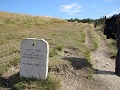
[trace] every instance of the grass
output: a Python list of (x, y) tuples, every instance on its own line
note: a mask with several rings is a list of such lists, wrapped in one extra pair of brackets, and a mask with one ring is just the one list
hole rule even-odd
[(107, 44), (108, 47), (111, 54), (115, 57), (117, 52), (117, 44), (116, 40), (110, 39), (106, 39), (106, 36), (104, 35), (103, 34), (104, 27), (102, 26), (100, 27), (99, 27), (96, 29), (101, 37), (106, 40)]
[[(0, 62), (1, 60), (0, 69), (0, 75), (1, 75), (9, 69), (9, 67), (17, 65), (19, 65), (20, 55), (20, 47), (21, 43), (24, 38), (32, 38), (45, 39), (49, 44), (50, 50), (49, 65), (49, 69), (51, 69), (53, 71), (60, 71), (66, 68), (72, 67), (71, 66), (71, 61), (68, 60), (64, 58), (65, 56), (61, 54), (65, 51), (64, 50), (70, 49), (72, 54), (76, 53), (80, 56), (79, 57), (85, 58), (90, 64), (90, 51), (85, 44), (86, 35), (84, 32), (85, 28), (89, 25), (87, 24), (72, 22), (68, 22), (65, 20), (58, 19), (56, 18), (52, 18), (40, 16), (36, 16), (24, 15), (10, 13), (0, 12)], [(17, 90), (26, 88), (29, 89), (29, 88), (32, 89), (34, 88), (42, 90), (57, 90), (60, 86), (60, 81), (55, 78), (55, 76), (50, 74), (50, 72), (49, 72), (47, 80), (43, 81), (34, 80), (26, 81), (26, 79), (22, 80), (20, 78), (19, 82), (13, 84), (13, 87), (10, 88), (15, 89)], [(97, 43), (92, 37), (91, 39), (95, 48), (92, 48), (92, 50), (95, 50), (97, 47)], [(87, 68), (88, 67), (89, 68), (93, 67), (88, 64)], [(90, 35), (92, 35), (93, 31), (92, 32)], [(74, 52), (74, 53), (72, 52), (73, 50)]]
[(93, 44), (93, 46), (91, 50), (92, 51), (93, 51), (97, 50), (99, 43), (97, 35), (95, 33), (95, 29), (93, 28), (93, 24), (91, 27), (91, 33), (90, 31), (91, 35), (91, 40)]
[[(15, 75), (17, 76), (13, 76), (15, 77), (11, 79), (14, 80), (14, 83), (12, 87), (11, 86), (11, 90), (27, 90), (25, 89), (33, 90), (31, 89), (40, 90), (58, 90), (60, 87), (60, 80), (53, 75), (54, 74), (49, 73), (49, 75), (47, 79), (45, 80), (41, 80), (31, 79), (23, 78), (19, 78), (18, 74)], [(15, 82), (16, 77), (17, 79)]]
[(58, 52), (63, 50), (63, 46), (57, 46), (53, 48), (50, 52), (49, 56), (52, 57), (59, 54), (58, 53)]

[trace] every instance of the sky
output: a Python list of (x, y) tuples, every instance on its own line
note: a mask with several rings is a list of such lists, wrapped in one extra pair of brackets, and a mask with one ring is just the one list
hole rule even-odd
[(64, 19), (76, 18), (83, 19), (89, 18), (92, 19), (98, 19), (106, 15), (109, 16), (113, 15), (114, 14), (118, 14), (120, 11), (120, 0), (0, 0), (0, 11), (5, 12), (9, 12), (22, 14), (26, 14), (36, 16), (43, 16), (59, 18)]

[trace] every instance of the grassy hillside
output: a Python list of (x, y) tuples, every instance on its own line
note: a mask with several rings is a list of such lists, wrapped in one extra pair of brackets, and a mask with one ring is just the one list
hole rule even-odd
[[(73, 66), (74, 69), (81, 69), (81, 67), (85, 67), (86, 68), (91, 69), (90, 58), (90, 52), (95, 50), (98, 46), (97, 43), (97, 36), (94, 35), (94, 29), (92, 24), (86, 24), (74, 22), (68, 22), (65, 20), (54, 18), (53, 18), (38, 16), (22, 15), (10, 13), (0, 12), (0, 62), (1, 60), (0, 67), (0, 87), (3, 88), (5, 87), (13, 89), (22, 89), (26, 88), (27, 89), (31, 88), (30, 89), (34, 88), (42, 90), (48, 90), (59, 89), (60, 85), (60, 80), (51, 72), (55, 72), (59, 73), (62, 71), (64, 71)], [(10, 77), (5, 77), (5, 72), (9, 71), (11, 67), (17, 67), (19, 70), (20, 51), (20, 47), (21, 41), (25, 38), (32, 38), (45, 39), (49, 44), (50, 49), (49, 66), (49, 70), (48, 79), (44, 81), (31, 80), (25, 79), (20, 79), (18, 74), (20, 73), (8, 75)], [(77, 58), (83, 58), (84, 60), (85, 65), (83, 66), (75, 66), (74, 64)], [(91, 42), (91, 46), (90, 48), (88, 44), (86, 44), (86, 37), (87, 39), (86, 33), (89, 35), (89, 38)], [(9, 83), (11, 84), (7, 86), (5, 81), (3, 80), (7, 80), (11, 81), (12, 80), (13, 81)]]

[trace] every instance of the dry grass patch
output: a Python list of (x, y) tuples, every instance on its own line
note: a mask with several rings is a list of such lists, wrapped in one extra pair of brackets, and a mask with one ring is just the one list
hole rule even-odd
[[(2, 61), (2, 64), (1, 62), (0, 67), (4, 67), (2, 68), (0, 68), (0, 73), (1, 75), (9, 69), (9, 67), (16, 65), (19, 65), (20, 55), (20, 47), (21, 41), (25, 38), (33, 38), (44, 39), (47, 41), (48, 41), (50, 49), (49, 66), (49, 71), (51, 68), (53, 73), (56, 67), (58, 71), (60, 71), (67, 68), (72, 67), (71, 63), (73, 63), (69, 60), (67, 60), (66, 56), (69, 57), (74, 57), (85, 58), (85, 60), (89, 60), (89, 50), (86, 46), (85, 43), (86, 35), (84, 32), (85, 28), (89, 25), (87, 24), (68, 22), (65, 20), (63, 20), (55, 18), (44, 17), (25, 15), (14, 14), (10, 13), (0, 12), (0, 61)], [(23, 86), (22, 90), (27, 83), (28, 85), (28, 82), (24, 81), (19, 81), (18, 83), (14, 84), (15, 88)], [(32, 87), (40, 88), (39, 85), (40, 82), (35, 81), (29, 82), (31, 88)], [(38, 83), (34, 86), (31, 86), (34, 83)], [(55, 81), (51, 83), (54, 84)], [(46, 83), (50, 83), (45, 81)], [(52, 89), (48, 89), (46, 90), (50, 90)], [(42, 85), (43, 87), (45, 86), (43, 85)]]

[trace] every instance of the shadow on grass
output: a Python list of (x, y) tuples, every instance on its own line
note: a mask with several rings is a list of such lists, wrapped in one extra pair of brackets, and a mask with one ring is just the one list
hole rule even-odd
[(88, 60), (84, 58), (70, 57), (65, 57), (61, 59), (66, 60), (67, 60), (71, 62), (72, 67), (77, 70), (81, 69), (85, 67), (92, 67), (92, 65)]
[(3, 77), (0, 75), (0, 87), (6, 88), (10, 88), (14, 86), (13, 85), (19, 82), (20, 82), (20, 80), (19, 73), (17, 73), (7, 78)]
[(58, 79), (52, 76), (54, 75), (51, 75), (50, 77), (50, 74), (46, 80), (40, 80), (33, 78), (23, 78), (22, 76), (22, 79), (19, 75), (19, 73), (17, 73), (7, 78), (1, 76), (3, 75), (0, 75), (0, 87), (10, 90), (27, 90), (25, 89), (30, 90), (58, 90), (59, 87), (60, 89), (60, 83), (59, 79)]

